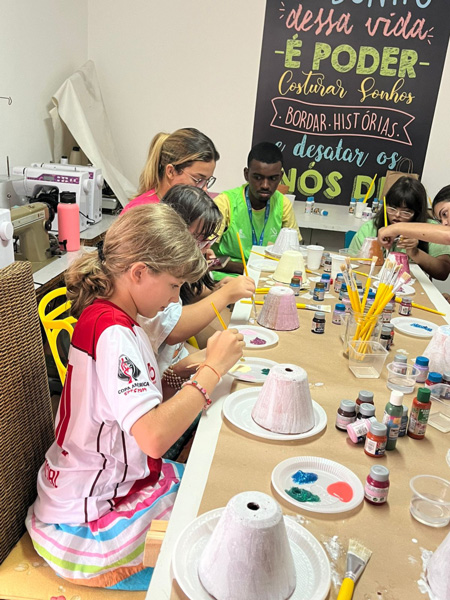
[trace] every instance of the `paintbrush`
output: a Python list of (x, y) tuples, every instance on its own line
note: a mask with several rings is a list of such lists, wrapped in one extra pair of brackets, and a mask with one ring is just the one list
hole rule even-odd
[(337, 600), (352, 600), (355, 585), (364, 570), (366, 565), (370, 558), (372, 551), (364, 546), (356, 540), (350, 538), (347, 556), (347, 564), (345, 576), (341, 585)]
[[(296, 307), (299, 309), (304, 309), (309, 310), (320, 311), (324, 312), (331, 313), (331, 306), (329, 305), (312, 305), (301, 303), (296, 303)], [(258, 305), (264, 305), (264, 301), (260, 300), (256, 300), (255, 303)], [(239, 302), (246, 304), (251, 304), (251, 300), (242, 300)]]

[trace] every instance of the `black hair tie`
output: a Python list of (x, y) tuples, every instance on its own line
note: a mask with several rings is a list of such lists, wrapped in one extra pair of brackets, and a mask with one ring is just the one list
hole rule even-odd
[(98, 255), (100, 262), (105, 262), (105, 257), (103, 251), (103, 247), (104, 243), (102, 239), (101, 241), (98, 242), (96, 246), (97, 247)]

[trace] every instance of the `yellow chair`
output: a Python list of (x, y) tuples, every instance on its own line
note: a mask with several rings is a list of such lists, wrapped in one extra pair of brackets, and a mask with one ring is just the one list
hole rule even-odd
[(57, 341), (59, 333), (63, 330), (67, 331), (71, 339), (73, 332), (73, 326), (78, 320), (71, 316), (61, 319), (57, 319), (71, 308), (71, 302), (67, 301), (63, 303), (47, 313), (46, 312), (49, 303), (56, 298), (66, 295), (66, 288), (62, 287), (51, 291), (43, 297), (38, 306), (38, 314), (45, 331), (47, 338), (62, 384), (64, 384), (67, 368), (62, 362), (58, 352)]

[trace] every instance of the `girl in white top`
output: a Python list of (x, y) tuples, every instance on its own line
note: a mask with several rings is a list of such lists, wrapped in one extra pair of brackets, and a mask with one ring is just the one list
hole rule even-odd
[(72, 314), (78, 318), (70, 348), (67, 375), (55, 424), (55, 441), (48, 451), (37, 480), (38, 498), (28, 513), (26, 524), (36, 550), (60, 576), (78, 584), (115, 589), (147, 590), (153, 569), (144, 569), (142, 563), (145, 535), (153, 519), (168, 519), (183, 472), (183, 466), (160, 458), (210, 402), (209, 396), (222, 376), (242, 356), (243, 338), (236, 330), (219, 331), (209, 339), (204, 363), (187, 385), (172, 398), (162, 403), (160, 375), (154, 353), (147, 337), (136, 321), (137, 313), (151, 318), (172, 302), (177, 302), (181, 285), (186, 281), (197, 281), (206, 270), (206, 262), (183, 221), (169, 206), (147, 205), (134, 209), (118, 219), (106, 234), (103, 249), (96, 253), (85, 253), (70, 266), (66, 274), (67, 296), (72, 302)]

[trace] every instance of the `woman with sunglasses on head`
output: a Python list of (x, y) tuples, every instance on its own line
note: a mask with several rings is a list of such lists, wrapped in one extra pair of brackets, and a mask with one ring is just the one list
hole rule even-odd
[(420, 240), (450, 246), (450, 185), (447, 185), (439, 191), (433, 201), (432, 208), (432, 212), (436, 219), (441, 225), (429, 222), (425, 224), (411, 223), (397, 223), (388, 225), (388, 227), (382, 227), (378, 232), (378, 238), (381, 244), (389, 249), (392, 246), (394, 239), (400, 235), (411, 237), (416, 237)]
[(163, 133), (156, 134), (150, 145), (146, 164), (141, 174), (137, 196), (124, 207), (122, 214), (137, 205), (159, 202), (170, 188), (178, 184), (190, 185), (205, 190), (210, 188), (216, 180), (213, 175), (216, 164), (220, 156), (213, 143), (206, 135), (194, 128), (182, 128), (171, 134)]
[[(388, 223), (400, 228), (407, 224), (432, 224), (433, 220), (428, 218), (427, 201), (427, 195), (424, 187), (419, 180), (406, 176), (398, 179), (386, 194), (386, 210)], [(391, 245), (390, 250), (405, 253), (429, 275), (434, 278), (443, 280), (447, 278), (450, 267), (450, 248), (443, 245), (425, 242), (420, 238), (410, 234), (402, 236)], [(379, 230), (384, 226), (384, 211), (382, 205), (377, 214), (369, 221), (363, 224), (352, 240), (349, 250), (352, 255), (357, 255), (366, 237), (377, 237)]]

